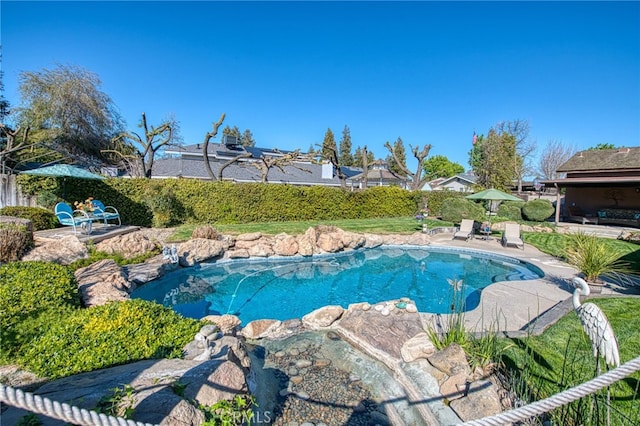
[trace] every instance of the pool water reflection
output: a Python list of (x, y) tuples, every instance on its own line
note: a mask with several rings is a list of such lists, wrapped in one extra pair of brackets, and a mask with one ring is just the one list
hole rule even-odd
[[(205, 264), (173, 272), (134, 291), (131, 297), (154, 301), (169, 307), (187, 317), (198, 318), (212, 314), (235, 314), (246, 324), (252, 320), (266, 318), (283, 320), (301, 317), (317, 308), (328, 305), (340, 305), (347, 308), (350, 303), (364, 302), (373, 303), (406, 297), (415, 301), (420, 312), (450, 313), (454, 296), (454, 287), (459, 287), (457, 300), (462, 300), (463, 310), (471, 310), (478, 306), (482, 289), (495, 282), (536, 279), (545, 275), (538, 267), (512, 258), (477, 252), (437, 248), (405, 246), (388, 246), (379, 248), (303, 258), (273, 258), (258, 260), (239, 260)], [(452, 285), (460, 280), (463, 285)]]

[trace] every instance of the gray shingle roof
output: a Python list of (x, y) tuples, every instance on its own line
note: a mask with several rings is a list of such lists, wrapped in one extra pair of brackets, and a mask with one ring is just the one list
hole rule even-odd
[[(336, 177), (329, 179), (322, 179), (322, 165), (310, 163), (297, 163), (293, 165), (282, 166), (283, 171), (276, 167), (272, 167), (269, 171), (267, 177), (269, 183), (284, 183), (296, 185), (317, 185), (340, 186), (340, 180)], [(189, 157), (158, 159), (153, 164), (153, 177), (159, 178), (176, 177), (182, 177), (208, 180), (209, 178), (202, 158)], [(233, 163), (223, 171), (223, 179), (241, 182), (262, 182), (261, 171), (251, 162), (246, 161)], [(346, 176), (350, 178), (361, 172), (357, 169), (344, 167), (342, 169)], [(216, 177), (223, 163), (216, 161), (210, 161), (211, 167)]]
[(615, 171), (620, 171), (628, 169), (640, 169), (640, 147), (634, 147), (630, 148), (626, 148), (602, 150), (589, 150), (581, 151), (576, 154), (556, 170), (558, 172), (572, 172)]

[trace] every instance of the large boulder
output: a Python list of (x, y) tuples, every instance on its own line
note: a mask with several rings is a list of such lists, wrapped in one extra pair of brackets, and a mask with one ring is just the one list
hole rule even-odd
[(427, 334), (423, 332), (416, 335), (404, 343), (401, 349), (402, 358), (404, 362), (411, 362), (417, 359), (423, 358), (427, 358), (435, 353), (435, 347)]
[(490, 380), (481, 380), (470, 383), (466, 392), (466, 397), (451, 402), (450, 405), (463, 422), (465, 422), (498, 414), (502, 411), (502, 404), (496, 387)]
[(188, 267), (193, 266), (196, 264), (222, 255), (224, 250), (224, 243), (217, 240), (203, 239), (197, 238), (199, 239), (192, 239), (179, 245), (177, 249), (177, 253), (179, 257), (179, 262), (181, 266)]
[(86, 246), (74, 235), (69, 235), (55, 241), (47, 241), (39, 244), (22, 258), (23, 261), (40, 261), (51, 262), (66, 265), (70, 264), (78, 260), (89, 257), (89, 252)]
[(273, 245), (272, 247), (275, 255), (284, 256), (292, 256), (298, 254), (299, 247), (298, 242), (295, 237), (285, 234), (279, 234), (274, 237)]
[(254, 320), (249, 323), (241, 330), (240, 334), (244, 337), (248, 339), (259, 339), (264, 338), (269, 336), (271, 331), (278, 328), (282, 322), (278, 320), (264, 319), (259, 320)]
[(104, 240), (96, 245), (96, 250), (110, 254), (120, 253), (124, 258), (131, 258), (145, 254), (158, 248), (158, 243), (152, 241), (142, 232), (133, 232)]
[(152, 281), (161, 277), (168, 272), (177, 269), (178, 265), (171, 263), (170, 259), (166, 259), (161, 255), (157, 255), (140, 264), (127, 265), (123, 269), (128, 278), (128, 280), (136, 286), (136, 287), (145, 283)]
[(340, 318), (345, 309), (338, 305), (330, 305), (332, 306), (327, 306), (317, 309), (303, 317), (302, 321), (304, 325), (312, 329), (328, 327)]
[(129, 299), (129, 293), (133, 290), (123, 269), (111, 259), (106, 259), (95, 263), (87, 267), (76, 270), (75, 275), (84, 305), (88, 307), (102, 305), (114, 301), (121, 301)]
[(312, 256), (316, 250), (316, 234), (314, 228), (309, 228), (305, 233), (297, 236), (296, 238), (298, 246), (298, 254), (302, 256)]

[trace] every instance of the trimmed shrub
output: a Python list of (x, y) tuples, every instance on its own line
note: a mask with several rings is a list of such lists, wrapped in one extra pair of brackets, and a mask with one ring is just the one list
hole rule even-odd
[(48, 327), (38, 327), (45, 331), (41, 334), (34, 336), (18, 355), (20, 365), (41, 376), (53, 379), (150, 358), (177, 358), (182, 356), (182, 348), (191, 341), (202, 325), (199, 321), (184, 318), (170, 309), (151, 302), (140, 300), (122, 301), (100, 306), (68, 312), (64, 317), (42, 316), (37, 319)]
[(497, 212), (497, 216), (504, 218), (515, 221), (522, 221), (522, 207), (525, 202), (504, 201), (500, 205)]
[(48, 262), (16, 262), (0, 265), (0, 328), (6, 330), (27, 317), (46, 310), (56, 310), (65, 306), (78, 307), (82, 304), (74, 274), (66, 267)]
[(152, 223), (153, 227), (162, 228), (177, 225), (185, 222), (184, 209), (182, 205), (175, 195), (173, 187), (163, 182), (157, 182), (153, 181), (146, 189), (144, 198), (145, 204), (149, 207), (153, 214)]
[(193, 230), (191, 238), (195, 239), (196, 238), (215, 240), (219, 239), (221, 235), (215, 227), (209, 225), (205, 225), (196, 228)]
[(38, 207), (9, 206), (0, 209), (0, 215), (6, 215), (30, 220), (32, 223), (34, 231), (52, 229), (58, 225), (58, 221), (54, 213), (46, 209)]
[(441, 211), (441, 207), (443, 202), (448, 199), (457, 198), (463, 199), (468, 193), (452, 191), (453, 190), (442, 190), (440, 191), (422, 191), (420, 205), (418, 211), (426, 206), (429, 210), (431, 215), (437, 215)]
[(451, 198), (443, 201), (441, 206), (440, 213), (442, 220), (456, 223), (460, 223), (462, 219), (472, 219), (481, 222), (485, 220), (486, 216), (484, 208), (480, 205), (464, 198)]
[(13, 223), (0, 223), (0, 263), (16, 261), (20, 260), (24, 254), (34, 246), (33, 233), (26, 226)]
[(526, 202), (522, 208), (522, 213), (525, 218), (526, 219), (531, 221), (540, 222), (544, 221), (550, 217), (554, 214), (555, 210), (551, 202), (545, 199), (537, 199)]

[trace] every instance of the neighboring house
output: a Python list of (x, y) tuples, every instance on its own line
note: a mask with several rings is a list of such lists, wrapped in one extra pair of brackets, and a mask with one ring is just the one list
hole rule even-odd
[[(406, 177), (402, 177), (394, 173), (388, 169), (388, 164), (382, 160), (378, 160), (373, 162), (366, 175), (367, 187), (382, 186), (398, 186), (407, 190), (408, 184), (408, 180)], [(349, 179), (351, 186), (362, 189), (364, 185), (364, 173), (359, 173)]]
[[(210, 143), (208, 147), (208, 154), (210, 165), (215, 176), (218, 176), (220, 170), (223, 165), (240, 155), (246, 155), (223, 170), (222, 179), (237, 182), (262, 182), (261, 158), (276, 159), (292, 153), (292, 151), (281, 151), (277, 149), (269, 149), (253, 147), (247, 147), (237, 144)], [(273, 183), (312, 186), (310, 185), (342, 186), (334, 167), (330, 164), (320, 164), (313, 162), (302, 154), (290, 163), (270, 168), (267, 175), (267, 183)], [(201, 143), (187, 146), (167, 148), (165, 152), (167, 158), (157, 159), (153, 166), (152, 178), (171, 178), (180, 177), (206, 180), (210, 179), (205, 167)], [(349, 179), (356, 175), (361, 173), (361, 169), (346, 167), (342, 167), (342, 171), (347, 177), (347, 185), (351, 186)]]
[[(635, 219), (640, 225), (640, 216), (634, 219), (635, 215), (640, 215), (640, 147), (604, 150), (587, 150), (579, 152), (556, 170), (559, 173), (567, 173), (565, 178), (541, 181), (547, 186), (552, 186), (558, 189), (564, 189), (565, 195), (563, 208), (556, 211), (556, 222), (560, 221), (560, 216), (567, 218), (584, 217), (587, 223), (605, 223), (628, 224), (634, 226)], [(558, 191), (557, 205), (561, 205), (560, 200), (560, 191)], [(615, 221), (611, 219), (620, 219)]]
[(439, 178), (429, 182), (422, 189), (428, 191), (449, 190), (459, 192), (473, 192), (473, 187), (476, 181), (476, 176), (472, 173), (463, 173), (465, 174), (460, 174), (447, 178)]

